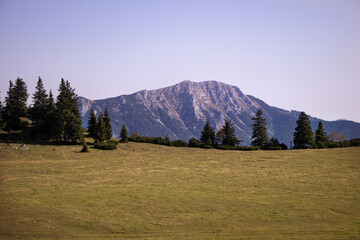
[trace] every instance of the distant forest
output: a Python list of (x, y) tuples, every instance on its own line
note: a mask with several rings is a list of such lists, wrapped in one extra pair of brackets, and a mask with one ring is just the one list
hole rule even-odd
[[(47, 92), (41, 78), (39, 77), (32, 99), (32, 104), (27, 106), (28, 95), (26, 83), (21, 78), (17, 78), (15, 82), (9, 81), (9, 88), (3, 104), (0, 100), (0, 128), (4, 131), (1, 138), (7, 141), (20, 140), (36, 143), (67, 144), (83, 144), (83, 152), (87, 152), (88, 148), (85, 138), (92, 138), (94, 142), (94, 147), (102, 149), (115, 149), (118, 143), (131, 141), (158, 144), (179, 147), (214, 148), (227, 150), (284, 150), (288, 147), (275, 138), (269, 138), (266, 126), (266, 119), (262, 117), (262, 112), (260, 108), (252, 119), (252, 139), (251, 146), (238, 146), (242, 141), (236, 137), (234, 124), (231, 119), (225, 118), (224, 125), (217, 133), (207, 120), (198, 139), (193, 138), (186, 142), (179, 140), (171, 141), (168, 135), (164, 137), (141, 136), (137, 131), (129, 133), (124, 124), (119, 135), (120, 141), (112, 140), (112, 129), (107, 108), (96, 116), (92, 108), (88, 120), (88, 127), (87, 132), (82, 126), (82, 119), (78, 107), (78, 97), (68, 81), (61, 79), (56, 100), (51, 91)], [(293, 136), (293, 149), (319, 148), (326, 148), (360, 146), (360, 139), (346, 140), (346, 135), (336, 132), (326, 135), (322, 122), (319, 122), (317, 129), (314, 133), (311, 127), (309, 117), (302, 111), (297, 121)]]

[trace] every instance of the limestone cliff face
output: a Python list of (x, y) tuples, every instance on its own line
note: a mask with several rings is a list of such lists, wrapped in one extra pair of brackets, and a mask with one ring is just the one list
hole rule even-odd
[[(249, 145), (251, 141), (252, 127), (252, 119), (258, 109), (262, 109), (264, 118), (266, 118), (269, 135), (277, 137), (280, 141), (289, 144), (296, 125), (296, 120), (298, 116), (298, 112), (292, 112), (269, 106), (261, 100), (254, 97), (243, 94), (238, 87), (214, 81), (198, 82), (185, 81), (173, 86), (151, 91), (145, 90), (129, 95), (123, 95), (118, 97), (101, 100), (91, 100), (79, 97), (80, 112), (83, 117), (83, 124), (86, 128), (89, 112), (92, 107), (97, 115), (107, 107), (112, 120), (113, 132), (113, 136), (118, 136), (123, 123), (128, 127), (129, 131), (138, 131), (141, 135), (162, 136), (169, 134), (170, 138), (187, 140), (193, 137), (200, 138), (202, 129), (206, 120), (209, 120), (212, 126), (218, 130), (222, 127), (225, 118), (230, 118), (234, 121), (238, 139), (244, 140), (244, 145)], [(323, 121), (325, 128), (336, 129), (335, 124), (342, 121), (330, 122)], [(350, 122), (355, 124), (356, 136), (360, 137), (360, 123)], [(314, 128), (319, 119), (311, 118)]]

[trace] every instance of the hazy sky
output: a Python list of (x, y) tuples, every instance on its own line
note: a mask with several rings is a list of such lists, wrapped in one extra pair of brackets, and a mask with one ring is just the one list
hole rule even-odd
[(56, 95), (61, 77), (69, 81), (79, 95), (92, 99), (99, 99), (132, 93), (144, 89), (155, 89), (172, 85), (185, 80), (198, 81), (215, 80), (237, 86), (246, 94), (250, 94), (280, 108), (304, 111), (310, 115), (328, 120), (343, 118), (360, 122), (360, 6), (360, 0), (265, 0), (261, 1), (251, 0), (203, 0), (173, 0), (169, 1), (147, 0), (90, 1), (68, 0), (55, 1), (47, 0), (0, 0), (0, 86), (2, 103), (8, 89), (9, 81), (21, 76), (27, 84), (29, 93), (33, 93), (37, 79), (41, 76), (47, 89), (52, 89)]

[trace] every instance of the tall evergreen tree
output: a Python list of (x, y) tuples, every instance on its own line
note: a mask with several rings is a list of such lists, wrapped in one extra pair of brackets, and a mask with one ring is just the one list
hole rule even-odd
[(321, 121), (320, 121), (318, 125), (318, 127), (316, 131), (315, 132), (315, 141), (316, 147), (321, 148), (327, 147), (326, 146), (328, 142), (328, 137), (326, 133), (325, 132), (325, 128), (324, 130), (323, 125)]
[(48, 129), (46, 128), (46, 124), (48, 97), (41, 78), (39, 77), (36, 87), (35, 93), (33, 95), (33, 104), (29, 112), (30, 118), (32, 121), (32, 137), (36, 137), (40, 136), (42, 137), (47, 134)]
[(98, 116), (97, 123), (97, 128), (96, 128), (97, 130), (96, 139), (98, 142), (102, 142), (106, 140), (106, 130), (104, 121), (102, 113), (101, 112)]
[(57, 112), (53, 95), (51, 90), (50, 90), (47, 101), (46, 116), (46, 125), (47, 133), (46, 135), (48, 140), (57, 138), (56, 137), (56, 133), (58, 121), (57, 116)]
[(256, 114), (256, 117), (251, 119), (255, 122), (252, 125), (252, 137), (253, 141), (251, 143), (252, 146), (256, 146), (262, 148), (260, 149), (264, 149), (268, 146), (269, 140), (267, 133), (266, 123), (266, 119), (262, 117), (262, 111), (260, 110), (258, 110)]
[(120, 134), (121, 142), (127, 142), (128, 140), (128, 132), (126, 127), (125, 124), (123, 124), (121, 130)]
[(91, 108), (88, 120), (88, 128), (89, 136), (94, 138), (95, 136), (96, 138), (97, 130), (97, 120), (93, 109)]
[(2, 129), (2, 125), (3, 121), (2, 115), (3, 109), (2, 103), (0, 100), (0, 131)]
[(57, 129), (57, 139), (63, 142), (77, 143), (78, 141), (82, 139), (82, 122), (80, 113), (78, 109), (78, 104), (77, 100), (78, 98), (76, 94), (74, 89), (72, 89), (68, 81), (65, 82), (62, 78), (59, 88), (59, 94), (57, 98), (56, 107), (58, 120)]
[(226, 118), (223, 127), (219, 131), (217, 134), (217, 136), (219, 140), (223, 145), (228, 146), (233, 146), (237, 145), (240, 141), (240, 140), (236, 138), (234, 123), (228, 118)]
[(107, 140), (111, 139), (112, 135), (112, 127), (110, 123), (111, 120), (108, 112), (108, 110), (105, 106), (104, 117), (103, 119), (104, 121), (106, 132), (106, 140)]
[(9, 89), (7, 95), (5, 99), (4, 120), (6, 125), (5, 128), (10, 135), (11, 130), (19, 130), (24, 129), (27, 124), (26, 122), (22, 121), (21, 117), (22, 118), (27, 116), (27, 108), (26, 104), (28, 96), (27, 89), (25, 82), (21, 78), (17, 78), (14, 85), (11, 80), (9, 83)]
[(200, 141), (205, 144), (209, 145), (213, 145), (215, 142), (215, 131), (210, 125), (209, 121), (206, 121), (205, 125), (201, 134), (201, 136)]
[(294, 136), (294, 148), (298, 149), (302, 149), (309, 148), (313, 147), (315, 143), (314, 140), (314, 135), (311, 126), (309, 118), (304, 112), (301, 112), (297, 121), (296, 120), (297, 126), (295, 129)]
[(9, 89), (5, 98), (4, 117), (5, 126), (5, 130), (7, 130), (9, 135), (14, 125), (16, 125), (17, 117), (15, 113), (15, 108), (13, 103), (14, 101), (14, 92), (13, 87), (14, 87), (12, 82), (10, 79), (9, 84)]

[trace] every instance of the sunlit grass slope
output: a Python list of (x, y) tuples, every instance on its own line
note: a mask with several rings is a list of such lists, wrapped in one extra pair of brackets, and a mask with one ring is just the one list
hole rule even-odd
[(10, 145), (0, 142), (0, 239), (203, 239), (360, 239), (360, 148), (313, 150), (267, 151), (244, 152), (179, 148), (137, 143), (120, 144), (117, 150), (109, 151), (90, 149), (90, 153), (80, 153), (81, 146), (51, 146), (29, 145), (27, 150), (15, 148), (21, 145)]

